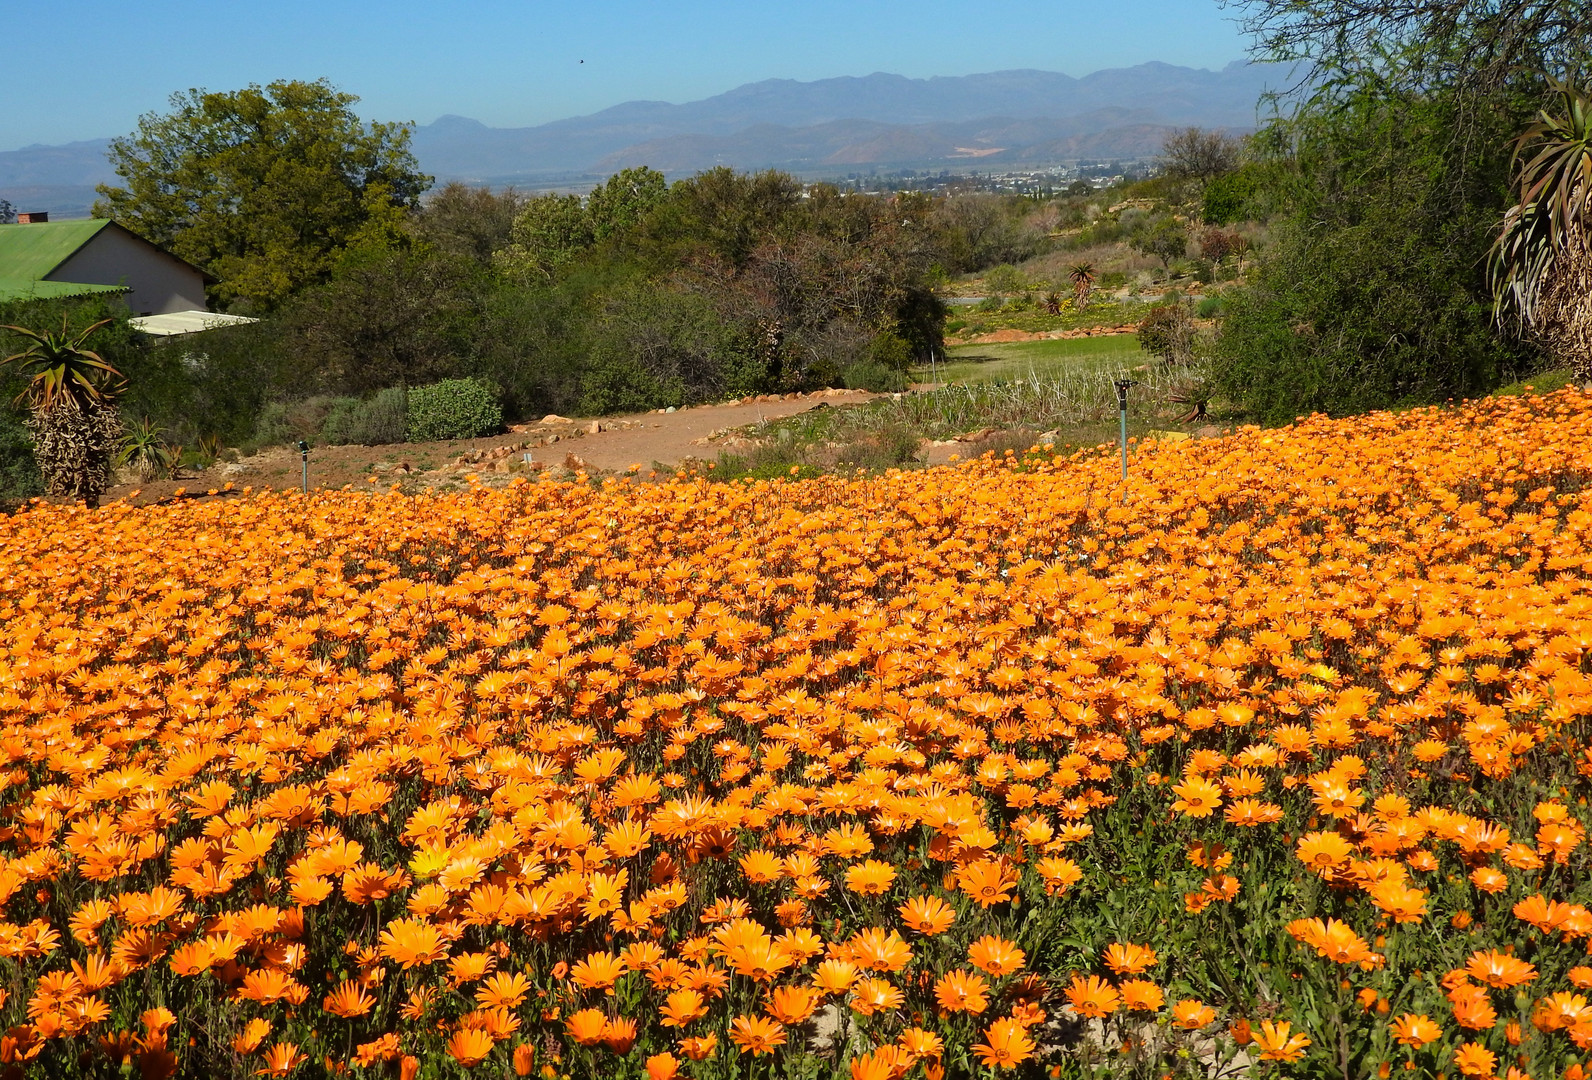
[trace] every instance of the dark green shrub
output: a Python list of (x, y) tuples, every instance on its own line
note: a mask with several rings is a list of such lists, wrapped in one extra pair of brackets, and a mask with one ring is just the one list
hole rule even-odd
[(0, 509), (18, 501), (43, 494), (43, 480), (33, 456), (32, 441), (20, 415), (11, 408), (0, 406)]
[(1211, 179), (1203, 191), (1203, 222), (1212, 225), (1226, 225), (1253, 216), (1251, 206), (1261, 187), (1259, 170), (1254, 164), (1246, 164), (1238, 169)]
[(1195, 311), (1196, 317), (1203, 319), (1213, 318), (1224, 310), (1224, 302), (1221, 296), (1208, 296), (1201, 299), (1197, 305)]
[(1137, 335), (1139, 345), (1142, 350), (1169, 362), (1182, 362), (1189, 359), (1193, 342), (1192, 314), (1188, 305), (1168, 294), (1168, 301), (1150, 308), (1141, 319)]
[(870, 359), (847, 367), (842, 373), (842, 378), (846, 388), (864, 390), (877, 393), (891, 393), (905, 390), (908, 382), (906, 374), (901, 370)]
[(1020, 293), (1027, 289), (1028, 281), (1022, 271), (1009, 264), (1003, 264), (993, 268), (985, 274), (985, 284), (991, 292), (1002, 294)]
[(502, 428), (503, 419), (496, 389), (480, 379), (453, 379), (409, 390), (406, 429), (407, 440), (415, 442), (470, 438), (488, 434)]
[(353, 444), (371, 446), (403, 442), (406, 436), (407, 394), (403, 388), (388, 388), (369, 400), (340, 399), (328, 414), (321, 430), (321, 442), (327, 445), (342, 445)]
[(1423, 207), (1390, 199), (1361, 208), (1362, 221), (1333, 230), (1304, 225), (1290, 228), (1245, 289), (1229, 290), (1213, 367), (1218, 390), (1264, 425), (1281, 424), (1315, 411), (1340, 416), (1381, 408), (1433, 403), (1487, 392), (1507, 372), (1529, 369), (1533, 356), (1494, 333), (1490, 308), (1474, 277), (1457, 276), (1452, 248), (1482, 249), (1472, 236), (1486, 234), (1482, 221), (1451, 222), (1422, 214)]
[(335, 433), (342, 421), (332, 420), (333, 416), (352, 414), (363, 404), (358, 398), (317, 395), (301, 400), (268, 402), (261, 408), (251, 441), (254, 446), (285, 445), (304, 440), (320, 446), (328, 443), (327, 432), (329, 425)]

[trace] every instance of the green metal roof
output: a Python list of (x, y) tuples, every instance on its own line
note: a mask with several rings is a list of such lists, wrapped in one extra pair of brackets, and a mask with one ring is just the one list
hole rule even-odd
[(0, 279), (41, 280), (59, 267), (100, 231), (112, 223), (108, 218), (29, 224), (0, 225)]
[(50, 299), (105, 293), (117, 293), (129, 291), (126, 286), (61, 282), (10, 277), (0, 277), (0, 302), (33, 298)]

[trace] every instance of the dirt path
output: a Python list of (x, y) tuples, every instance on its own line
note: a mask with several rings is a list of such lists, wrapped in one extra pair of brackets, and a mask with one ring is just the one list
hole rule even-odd
[(875, 396), (864, 391), (822, 391), (797, 398), (694, 407), (671, 413), (648, 413), (602, 420), (603, 430), (596, 434), (587, 434), (572, 450), (590, 467), (607, 471), (623, 471), (635, 464), (647, 469), (655, 462), (672, 466), (689, 457), (715, 460), (719, 451), (706, 439), (719, 432), (803, 412), (821, 405), (841, 405), (866, 401)]
[[(502, 434), (470, 440), (376, 446), (325, 446), (310, 450), (309, 485), (319, 488), (368, 488), (396, 483), (418, 487), (461, 486), (471, 474), (490, 484), (565, 465), (594, 472), (622, 472), (635, 465), (647, 472), (655, 463), (672, 467), (689, 458), (716, 460), (720, 448), (708, 438), (721, 431), (791, 415), (818, 407), (859, 403), (876, 396), (863, 391), (825, 390), (803, 395), (768, 396), (737, 402), (585, 420), (556, 417), (519, 425)], [(297, 450), (274, 446), (239, 462), (219, 463), (206, 470), (183, 469), (176, 478), (113, 486), (105, 500), (130, 498), (141, 504), (183, 496), (194, 497), (225, 488), (298, 488), (302, 481), (303, 462)]]

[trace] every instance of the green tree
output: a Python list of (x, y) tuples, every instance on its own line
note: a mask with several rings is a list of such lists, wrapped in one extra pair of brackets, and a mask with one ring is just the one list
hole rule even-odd
[(647, 220), (643, 228), (646, 246), (654, 259), (661, 258), (672, 264), (704, 255), (734, 266), (746, 265), (760, 244), (790, 237), (803, 225), (802, 185), (790, 175), (773, 169), (749, 175), (724, 167), (717, 167), (676, 183), (665, 200)]
[(1276, 101), (1277, 115), (1249, 144), (1258, 182), (1255, 201), (1277, 209), (1265, 259), (1227, 306), (1216, 356), (1217, 383), (1269, 423), (1316, 410), (1337, 414), (1395, 405), (1427, 403), (1486, 391), (1499, 380), (1526, 374), (1539, 360), (1531, 344), (1498, 334), (1487, 270), (1489, 247), (1509, 202), (1510, 143), (1548, 99), (1552, 79), (1585, 69), (1592, 53), (1587, 0), (1520, 0), (1503, 13), (1493, 0), (1433, 4), (1418, 0), (1236, 0), (1258, 58), (1288, 64), (1299, 83)]
[(339, 262), (330, 281), (306, 290), (287, 303), (276, 318), (298, 367), (300, 385), (329, 393), (366, 396), (387, 387), (423, 385), (457, 375), (479, 329), (479, 271), (467, 259), (435, 252), (368, 248), (349, 253)]
[(544, 194), (529, 200), (513, 222), (510, 244), (495, 256), (495, 264), (506, 273), (518, 275), (536, 272), (549, 277), (593, 243), (591, 224), (579, 195)]
[(1130, 242), (1132, 247), (1139, 252), (1159, 259), (1164, 270), (1169, 270), (1171, 260), (1185, 256), (1188, 246), (1188, 237), (1185, 228), (1169, 216), (1151, 224), (1134, 236)]
[(351, 109), (358, 99), (322, 81), (280, 81), (232, 92), (187, 91), (171, 97), (172, 112), (144, 114), (135, 133), (113, 140), (109, 156), (124, 186), (99, 185), (96, 216), (109, 216), (215, 276), (214, 296), (222, 305), (254, 311), (270, 309), (304, 285), (326, 279), (340, 252), (353, 247), (403, 243), (403, 222), (431, 181), (418, 168), (409, 147), (408, 125), (362, 122)]
[(470, 186), (458, 181), (451, 181), (427, 195), (413, 222), (414, 231), (423, 240), (445, 254), (466, 257), (482, 265), (490, 265), (495, 253), (510, 244), (513, 223), (528, 200), (511, 185), (495, 192), (491, 188)]
[(605, 183), (593, 189), (587, 199), (585, 208), (593, 241), (598, 242), (633, 228), (667, 197), (668, 186), (663, 173), (646, 167), (626, 169), (609, 177)]
[(1506, 213), (1502, 230), (1492, 252), (1496, 315), (1503, 321), (1511, 311), (1516, 326), (1540, 341), (1549, 353), (1570, 365), (1578, 381), (1592, 385), (1592, 101), (1572, 85), (1562, 84), (1556, 88), (1557, 110), (1544, 110), (1516, 142), (1517, 160), (1529, 153), (1517, 173), (1517, 199)]
[(93, 336), (113, 322), (107, 318), (74, 333), (64, 316), (61, 331), (38, 331), (10, 324), (0, 327), (32, 344), (0, 360), (0, 367), (13, 366), (27, 383), (20, 398), (27, 403), (35, 454), (48, 494), (83, 499), (87, 506), (94, 508), (109, 485), (111, 461), (118, 449), (121, 430), (115, 401), (126, 385), (121, 373), (87, 346)]
[(668, 186), (662, 173), (644, 167), (623, 170), (592, 190), (584, 200), (575, 195), (546, 194), (527, 201), (514, 219), (509, 241), (494, 259), (499, 268), (511, 274), (538, 273), (550, 277), (592, 246), (631, 231), (668, 196)]

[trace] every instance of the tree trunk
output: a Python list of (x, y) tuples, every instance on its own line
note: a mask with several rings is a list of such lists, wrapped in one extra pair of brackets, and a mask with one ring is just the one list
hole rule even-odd
[(89, 508), (97, 507), (110, 481), (112, 461), (122, 432), (116, 406), (91, 402), (82, 405), (62, 397), (51, 408), (36, 410), (27, 422), (33, 436), (35, 457), (44, 480), (47, 494), (82, 499)]
[(1549, 282), (1543, 293), (1536, 321), (1536, 338), (1551, 355), (1570, 366), (1576, 381), (1585, 388), (1592, 385), (1592, 243), (1585, 228), (1569, 232), (1567, 246), (1556, 254)]

